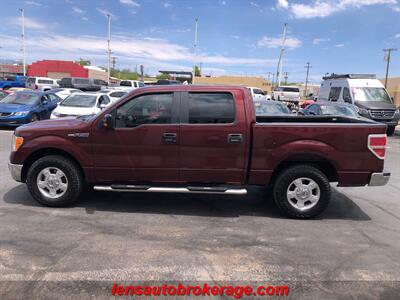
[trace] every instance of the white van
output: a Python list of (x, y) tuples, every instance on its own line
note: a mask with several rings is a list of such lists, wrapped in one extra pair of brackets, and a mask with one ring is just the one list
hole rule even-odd
[(387, 132), (388, 136), (393, 134), (398, 123), (400, 115), (393, 102), (383, 85), (373, 74), (330, 74), (332, 75), (323, 77), (323, 81), (321, 84), (318, 100), (322, 100), (344, 102), (355, 105), (359, 108), (361, 115), (370, 119), (387, 124), (388, 127)]
[(273, 92), (272, 99), (280, 101), (290, 102), (296, 104), (296, 105), (299, 103), (300, 99), (300, 91), (298, 87), (294, 86), (279, 86), (275, 88), (274, 88)]
[(25, 84), (26, 87), (35, 90), (47, 91), (52, 89), (55, 88), (59, 87), (56, 80), (46, 77), (28, 77)]
[(136, 80), (122, 80), (119, 84), (119, 88), (124, 88), (133, 89), (145, 86), (143, 82)]

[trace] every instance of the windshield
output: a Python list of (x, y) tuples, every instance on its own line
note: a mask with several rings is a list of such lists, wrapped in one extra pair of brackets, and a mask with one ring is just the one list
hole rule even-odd
[(0, 101), (0, 103), (14, 104), (27, 105), (32, 105), (36, 103), (39, 99), (39, 95), (38, 94), (28, 93), (14, 93), (9, 95)]
[(265, 94), (262, 90), (258, 89), (253, 89), (253, 93), (256, 94), (261, 95), (265, 95)]
[(328, 105), (326, 106), (320, 106), (321, 110), (323, 115), (337, 115), (354, 116), (358, 116), (358, 114), (355, 110), (350, 107), (346, 106)]
[(74, 94), (70, 95), (72, 96), (67, 97), (64, 101), (60, 103), (60, 106), (79, 107), (94, 107), (96, 104), (97, 95), (90, 95)]
[(355, 101), (367, 101), (386, 102), (391, 103), (391, 100), (389, 96), (384, 88), (364, 87), (354, 87), (356, 88), (352, 88), (353, 96)]
[(289, 109), (284, 105), (279, 103), (270, 103), (254, 102), (255, 111), (256, 115), (276, 115), (289, 114), (291, 113)]

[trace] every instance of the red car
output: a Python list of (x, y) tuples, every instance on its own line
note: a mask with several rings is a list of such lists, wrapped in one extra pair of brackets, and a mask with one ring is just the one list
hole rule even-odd
[(333, 116), (301, 116), (289, 115), (255, 116), (253, 100), (248, 90), (242, 87), (223, 86), (172, 85), (151, 87), (138, 89), (119, 101), (114, 103), (96, 115), (73, 118), (39, 121), (16, 129), (9, 166), (12, 175), (15, 180), (26, 183), (32, 196), (43, 205), (52, 206), (68, 205), (78, 198), (87, 182), (99, 191), (196, 193), (241, 195), (246, 193), (249, 186), (272, 186), (275, 202), (282, 211), (292, 217), (309, 218), (320, 214), (329, 204), (331, 193), (330, 182), (336, 182), (340, 186), (385, 185), (391, 175), (383, 170), (386, 140), (385, 125), (366, 120)]

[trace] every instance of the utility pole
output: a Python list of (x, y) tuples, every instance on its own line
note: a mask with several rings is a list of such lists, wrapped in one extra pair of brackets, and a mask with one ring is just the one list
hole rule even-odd
[(111, 38), (111, 15), (109, 14), (107, 14), (108, 22), (108, 48), (107, 53), (108, 51), (108, 84), (110, 84), (110, 77), (111, 59), (111, 50), (110, 46)]
[(383, 49), (383, 51), (388, 53), (385, 57), (385, 58), (387, 62), (386, 70), (385, 83), (385, 88), (387, 88), (387, 83), (389, 71), (389, 68), (391, 56), (391, 52), (393, 51), (397, 51), (397, 49), (395, 48), (390, 48), (386, 49)]
[(22, 53), (23, 59), (22, 57), (23, 67), (23, 75), (26, 76), (26, 57), (25, 40), (25, 24), (24, 9), (20, 9), (21, 14), (22, 30), (21, 38), (22, 38)]
[(307, 97), (308, 80), (309, 76), (309, 69), (312, 68), (312, 67), (309, 62), (307, 62), (305, 67), (307, 70), (306, 74), (305, 89), (305, 95), (303, 96)]
[(284, 72), (285, 84), (286, 85), (287, 85), (288, 75), (289, 73), (288, 72)]
[(195, 79), (196, 62), (197, 58), (197, 54), (198, 38), (198, 18), (195, 18), (195, 29), (194, 46), (194, 54), (193, 71), (192, 84), (194, 83)]
[(276, 78), (277, 82), (277, 86), (280, 86), (281, 77), (283, 65), (283, 57), (285, 49), (286, 36), (287, 28), (287, 23), (284, 23), (284, 28), (283, 32), (282, 41), (281, 47), (280, 54), (277, 67)]

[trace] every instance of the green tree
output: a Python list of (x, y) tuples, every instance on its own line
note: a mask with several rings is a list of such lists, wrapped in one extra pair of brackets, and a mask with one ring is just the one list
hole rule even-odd
[(196, 64), (195, 66), (195, 72), (194, 73), (196, 74), (193, 74), (197, 77), (200, 77), (201, 75), (201, 70)]
[(162, 73), (156, 76), (157, 81), (158, 80), (169, 79), (169, 75), (165, 73)]
[(76, 63), (80, 64), (82, 66), (89, 66), (91, 65), (91, 61), (89, 60), (85, 60), (81, 58), (78, 60), (80, 61), (76, 61)]

